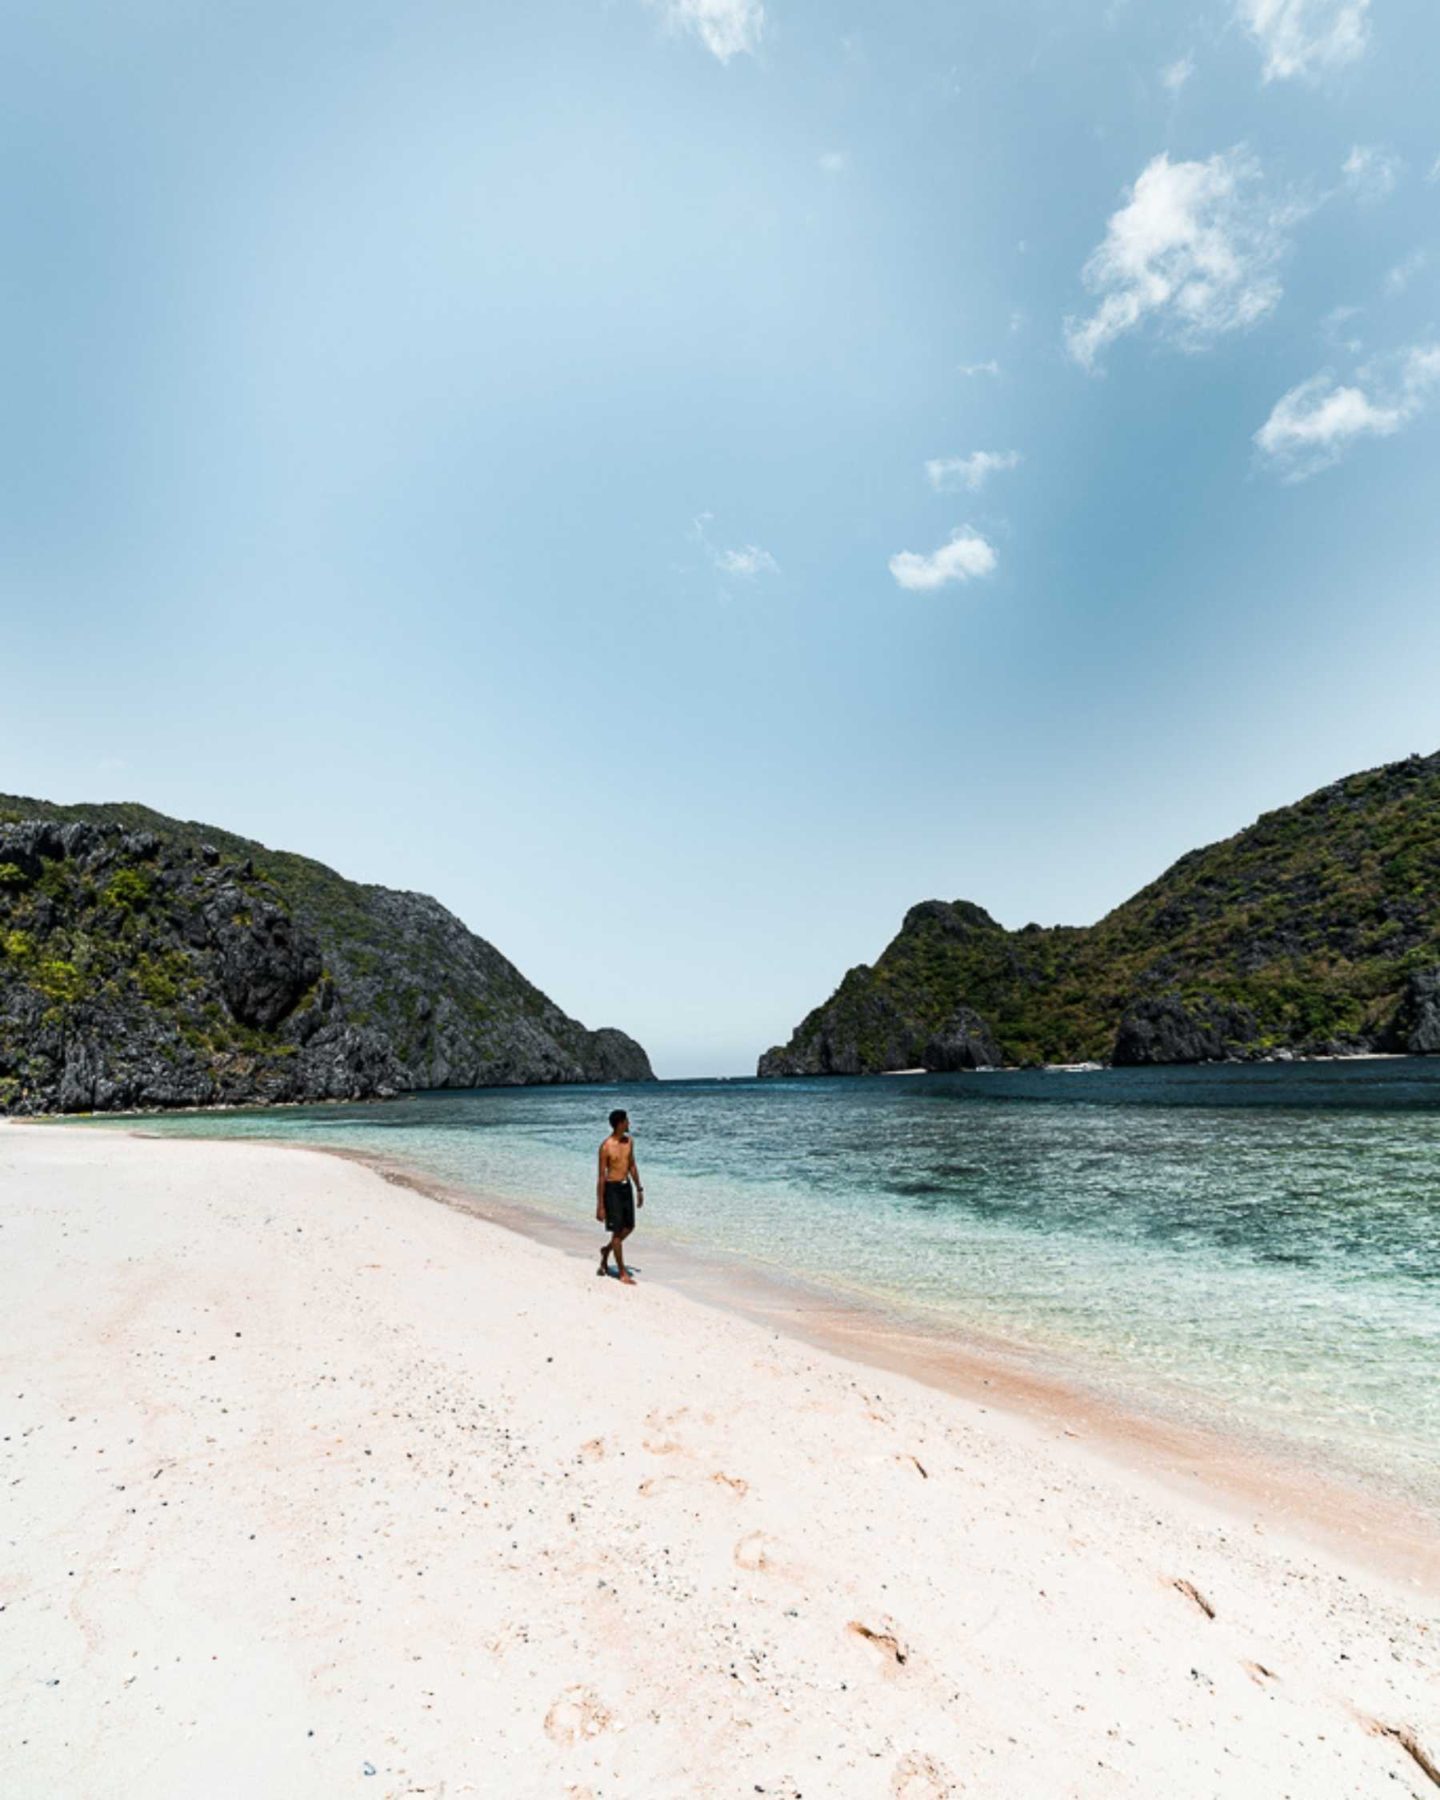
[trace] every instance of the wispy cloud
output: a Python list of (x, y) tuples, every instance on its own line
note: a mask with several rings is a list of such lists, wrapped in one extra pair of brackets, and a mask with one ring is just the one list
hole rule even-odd
[(1337, 462), (1353, 444), (1363, 439), (1392, 435), (1420, 415), (1440, 385), (1440, 344), (1423, 344), (1357, 371), (1357, 385), (1340, 385), (1330, 371), (1323, 371), (1292, 388), (1276, 404), (1267, 420), (1254, 435), (1254, 441), (1265, 463), (1288, 481), (1302, 480)]
[(723, 64), (738, 54), (753, 54), (758, 47), (764, 32), (764, 0), (646, 0), (650, 5), (660, 12), (671, 29), (693, 35)]
[(1282, 291), (1274, 269), (1286, 246), (1285, 228), (1298, 213), (1269, 203), (1258, 192), (1259, 166), (1242, 148), (1200, 161), (1172, 162), (1164, 152), (1150, 161), (1108, 223), (1106, 236), (1085, 265), (1082, 279), (1099, 298), (1097, 310), (1086, 319), (1066, 319), (1065, 335), (1072, 357), (1092, 368), (1102, 350), (1119, 337), (1150, 320), (1182, 348), (1197, 349), (1220, 334), (1250, 325), (1275, 307)]
[(697, 516), (692, 523), (692, 534), (717, 570), (724, 575), (751, 581), (762, 575), (779, 573), (779, 563), (768, 550), (755, 544), (731, 547), (721, 546), (713, 542), (708, 529), (715, 516), (708, 511)]
[(1172, 93), (1178, 93), (1194, 75), (1196, 66), (1192, 55), (1188, 53), (1161, 68), (1160, 77), (1163, 86)]
[(822, 172), (832, 175), (838, 175), (844, 172), (848, 165), (848, 158), (845, 152), (837, 150), (833, 150), (821, 154), (818, 159), (818, 165)]
[(1387, 271), (1384, 280), (1384, 288), (1387, 295), (1397, 296), (1405, 291), (1414, 277), (1429, 263), (1428, 252), (1421, 247), (1412, 251)]
[(718, 550), (715, 557), (716, 565), (723, 573), (750, 579), (764, 573), (779, 573), (779, 565), (771, 553), (762, 547), (752, 544), (737, 548), (729, 548)]
[(926, 592), (991, 574), (996, 566), (997, 558), (994, 549), (982, 535), (971, 526), (956, 528), (945, 543), (929, 554), (903, 551), (889, 558), (888, 566), (897, 584), (905, 590)]
[(1352, 194), (1363, 201), (1374, 202), (1388, 197), (1394, 190), (1404, 166), (1402, 159), (1382, 146), (1356, 144), (1351, 149), (1342, 165), (1342, 173), (1346, 185)]
[(993, 359), (960, 365), (958, 371), (962, 376), (969, 377), (980, 375), (999, 376), (1001, 372), (1001, 367), (998, 361)]
[(1365, 50), (1368, 39), (1368, 13), (1370, 0), (1238, 0), (1236, 14), (1258, 42), (1264, 57), (1264, 79), (1312, 78), (1357, 59)]
[(935, 492), (953, 492), (962, 489), (978, 492), (992, 473), (1013, 470), (1022, 462), (1021, 453), (1015, 450), (999, 451), (977, 450), (966, 455), (928, 459), (924, 465), (928, 481)]
[(1341, 304), (1331, 309), (1320, 321), (1319, 334), (1323, 340), (1355, 356), (1362, 347), (1362, 340), (1354, 334), (1353, 328), (1347, 332), (1345, 328), (1351, 326), (1351, 321), (1363, 316), (1363, 308), (1352, 304)]

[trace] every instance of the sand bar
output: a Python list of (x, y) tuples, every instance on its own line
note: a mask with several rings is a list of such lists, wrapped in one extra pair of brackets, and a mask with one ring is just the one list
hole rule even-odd
[(589, 1262), (443, 1206), (352, 1161), (290, 1148), (0, 1124), (0, 1300), (4, 1321), (0, 1465), (0, 1793), (55, 1796), (690, 1796), (1239, 1796), (1253, 1800), (1440, 1794), (1440, 1634), (1435, 1589), (1301, 1540), (1273, 1517), (1172, 1489), (1067, 1435), (1064, 1426), (850, 1361), (667, 1287), (659, 1252), (636, 1254), (649, 1279), (634, 1291), (594, 1278)]

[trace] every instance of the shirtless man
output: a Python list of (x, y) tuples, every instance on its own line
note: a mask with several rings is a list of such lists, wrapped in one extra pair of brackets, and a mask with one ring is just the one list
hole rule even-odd
[(622, 1245), (634, 1229), (636, 1204), (643, 1206), (643, 1190), (631, 1140), (627, 1112), (618, 1109), (610, 1113), (611, 1134), (600, 1146), (598, 1163), (596, 1217), (611, 1233), (611, 1239), (601, 1247), (598, 1274), (609, 1275), (609, 1258), (613, 1252), (620, 1281), (633, 1286), (634, 1281), (624, 1262)]

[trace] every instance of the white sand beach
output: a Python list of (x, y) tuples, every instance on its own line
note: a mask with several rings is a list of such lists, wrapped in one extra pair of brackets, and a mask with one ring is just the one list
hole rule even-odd
[(792, 1800), (1164, 1796), (1166, 1800), (1433, 1800), (1440, 1788), (1440, 1604), (1430, 1581), (1305, 1540), (1255, 1502), (1164, 1485), (1063, 1427), (836, 1356), (668, 1287), (664, 1254), (636, 1238), (637, 1288), (595, 1278), (583, 1195), (577, 1196), (574, 1255), (456, 1211), (351, 1161), (299, 1149), (0, 1124), (0, 1303), (5, 1321), (0, 1496), (0, 1794), (45, 1800), (246, 1796), (563, 1796), (604, 1800), (764, 1795)]

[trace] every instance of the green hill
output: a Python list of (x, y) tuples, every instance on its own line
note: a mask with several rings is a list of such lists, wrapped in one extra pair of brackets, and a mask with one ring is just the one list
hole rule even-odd
[(914, 907), (876, 964), (850, 969), (831, 998), (806, 1016), (789, 1041), (760, 1057), (761, 1076), (871, 1072), (907, 1067), (958, 1068), (989, 1062), (1190, 1062), (1213, 1058), (1387, 1050), (1440, 1053), (1440, 760), (1440, 753), (1353, 775), (1260, 819), (1228, 840), (1185, 855), (1159, 878), (1093, 926), (1005, 929), (973, 903), (929, 901)]
[(73, 805), (0, 795), (0, 1111), (33, 1112), (358, 1097), (415, 1088), (653, 1079), (643, 1048), (618, 1030), (590, 1031), (564, 1013), (499, 953), (432, 898), (347, 880), (316, 861), (133, 804)]

